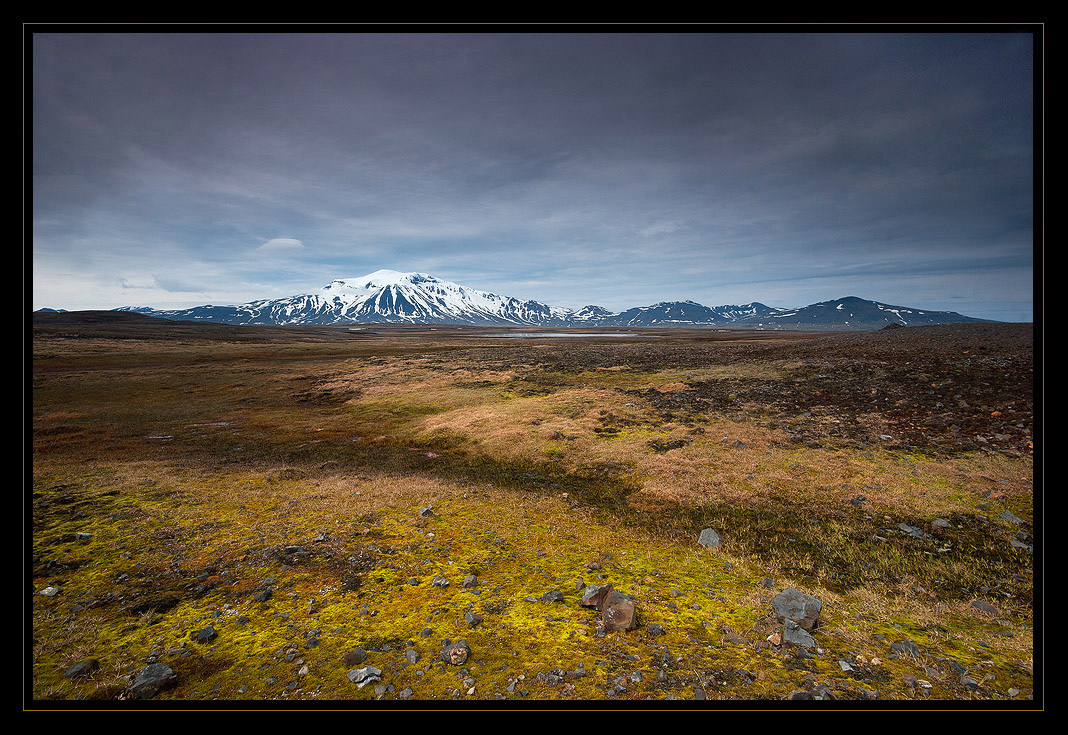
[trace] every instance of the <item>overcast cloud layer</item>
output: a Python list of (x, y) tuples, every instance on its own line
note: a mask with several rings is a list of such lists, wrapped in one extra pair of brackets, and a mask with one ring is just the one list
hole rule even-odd
[(848, 295), (1007, 321), (1032, 320), (1034, 273), (1034, 135), (1033, 38), (1026, 34), (714, 34), (611, 34), (35, 34), (32, 67), (33, 308), (177, 307), (287, 296), (383, 268), (424, 272), (479, 289), (575, 308), (591, 302), (614, 310), (687, 298), (710, 306), (753, 301), (789, 308)]

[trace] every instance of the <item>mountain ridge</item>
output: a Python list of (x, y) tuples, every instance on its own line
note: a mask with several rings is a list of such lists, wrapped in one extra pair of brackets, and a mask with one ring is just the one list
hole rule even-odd
[(318, 290), (279, 299), (262, 299), (236, 305), (206, 305), (184, 309), (156, 309), (149, 307), (120, 307), (115, 311), (128, 311), (166, 319), (246, 325), (312, 325), (390, 323), (538, 327), (710, 327), (773, 330), (822, 329), (827, 330), (870, 330), (896, 323), (900, 326), (991, 321), (948, 312), (891, 305), (850, 296), (791, 309), (768, 306), (760, 302), (710, 307), (691, 301), (665, 301), (615, 312), (593, 304), (575, 310), (474, 289), (424, 273), (407, 273), (383, 269), (361, 277), (335, 279)]

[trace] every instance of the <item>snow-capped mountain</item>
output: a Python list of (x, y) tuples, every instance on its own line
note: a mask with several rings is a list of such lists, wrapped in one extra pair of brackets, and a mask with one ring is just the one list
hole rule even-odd
[(180, 310), (126, 309), (170, 319), (218, 322), (253, 325), (310, 325), (368, 323), (423, 323), (526, 325), (566, 325), (572, 311), (529, 300), (522, 300), (473, 289), (426, 274), (380, 270), (366, 276), (335, 280), (314, 292), (273, 300), (260, 300), (234, 306), (209, 305)]
[(873, 330), (892, 324), (911, 326), (987, 321), (950, 312), (924, 310), (908, 307), (894, 306), (850, 296), (830, 301), (816, 303), (797, 309), (777, 309), (770, 313), (756, 315), (735, 321), (733, 326), (763, 329), (812, 329)]
[(234, 306), (208, 305), (179, 310), (157, 310), (146, 307), (124, 307), (120, 309), (168, 319), (248, 325), (316, 325), (378, 323), (445, 324), (556, 327), (670, 327), (725, 326), (761, 329), (874, 329), (893, 323), (904, 325), (981, 321), (950, 312), (936, 312), (887, 305), (852, 297), (791, 309), (770, 307), (758, 302), (737, 306), (707, 307), (692, 301), (663, 302), (615, 313), (594, 304), (573, 310), (476, 290), (426, 274), (381, 270), (362, 277), (335, 280), (315, 291), (286, 298), (256, 301)]

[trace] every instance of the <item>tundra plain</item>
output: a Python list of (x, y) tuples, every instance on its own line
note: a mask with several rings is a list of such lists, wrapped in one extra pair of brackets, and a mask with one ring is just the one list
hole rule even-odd
[[(1042, 537), (1033, 474), (1036, 453), (1033, 333), (1031, 324), (965, 324), (835, 334), (673, 329), (625, 330), (635, 337), (497, 339), (476, 327), (235, 327), (157, 320), (130, 313), (35, 314), (32, 326), (31, 461), (25, 484), (27, 701), (158, 707), (177, 703), (377, 700), (412, 707), (455, 700), (489, 707), (598, 700), (602, 704), (694, 699), (803, 704), (803, 699), (865, 707), (942, 703), (1037, 707), (1041, 701), (1041, 666), (1034, 653)], [(813, 648), (787, 643), (771, 600), (790, 587), (822, 602)], [(609, 583), (635, 601), (638, 625), (630, 631), (604, 630), (598, 611), (581, 605), (584, 588)], [(149, 699), (133, 700), (131, 684), (150, 663), (168, 666), (174, 676)], [(462, 640), (470, 651), (460, 666), (443, 661), (442, 650)], [(379, 674), (360, 686), (348, 674), (369, 666)], [(707, 527), (722, 539), (714, 549), (696, 543)]]

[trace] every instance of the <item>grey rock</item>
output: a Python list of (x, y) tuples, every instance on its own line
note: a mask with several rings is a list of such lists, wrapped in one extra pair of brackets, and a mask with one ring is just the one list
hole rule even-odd
[(263, 589), (256, 592), (253, 596), (253, 600), (257, 602), (265, 602), (272, 597), (272, 590), (268, 589)]
[(71, 679), (87, 677), (91, 675), (100, 668), (100, 662), (96, 659), (86, 659), (69, 667), (64, 673), (64, 677)]
[(209, 625), (196, 632), (192, 636), (198, 644), (203, 644), (211, 642), (217, 638), (217, 632), (213, 626)]
[(540, 599), (544, 602), (564, 602), (564, 597), (561, 591), (555, 590), (551, 590), (544, 593)]
[(477, 614), (470, 611), (465, 614), (465, 620), (469, 626), (474, 627), (483, 622), (483, 618)]
[(603, 599), (613, 587), (610, 583), (603, 585), (593, 585), (587, 586), (583, 594), (580, 605), (589, 608), (600, 609)]
[(477, 586), (477, 578), (475, 574), (466, 575), (462, 583), (462, 588), (468, 589), (473, 588)]
[(910, 639), (903, 639), (891, 644), (890, 648), (892, 653), (903, 654), (918, 657), (922, 655), (922, 651), (916, 643)]
[(1033, 545), (1025, 543), (1020, 540), (1014, 538), (1010, 540), (1011, 547), (1026, 551), (1030, 553), (1033, 552)]
[(411, 687), (406, 687), (398, 693), (398, 698), (407, 700), (413, 697), (414, 693)]
[(406, 659), (409, 663), (413, 664), (417, 663), (420, 659), (420, 654), (414, 649), (409, 648), (405, 651), (405, 655)]
[(432, 582), (432, 586), (439, 587), (446, 587), (450, 585), (449, 580), (444, 577), (444, 576), (439, 574), (434, 578)]
[(810, 633), (796, 622), (791, 620), (786, 620), (784, 624), (783, 638), (783, 642), (799, 646), (806, 649), (812, 649), (816, 648), (816, 641)]
[(154, 697), (161, 691), (177, 684), (178, 678), (171, 668), (163, 664), (149, 664), (137, 674), (133, 683), (127, 690), (127, 695), (133, 699), (150, 699)]
[(826, 684), (818, 684), (812, 691), (813, 700), (837, 700), (838, 698)]
[(937, 530), (947, 529), (952, 527), (951, 523), (945, 519), (941, 518), (936, 518), (931, 521), (930, 525), (932, 529)]
[(815, 627), (822, 608), (822, 602), (813, 597), (793, 588), (787, 588), (774, 597), (772, 607), (780, 622), (793, 621), (806, 630), (811, 632)]
[(714, 530), (710, 528), (706, 528), (701, 531), (698, 540), (698, 544), (708, 548), (719, 548), (722, 544), (721, 536)]
[(461, 640), (445, 647), (441, 653), (441, 660), (447, 664), (459, 666), (466, 662), (470, 654), (470, 648), (466, 641)]
[(1001, 520), (1017, 525), (1024, 523), (1023, 519), (1020, 518), (1007, 509), (997, 516)]
[(897, 528), (915, 538), (922, 538), (923, 534), (922, 530), (915, 526), (903, 523), (898, 523)]
[(376, 667), (368, 665), (348, 672), (347, 677), (352, 683), (356, 684), (358, 688), (362, 688), (368, 684), (381, 681), (382, 671)]
[(990, 614), (997, 614), (998, 610), (991, 604), (983, 600), (977, 600), (972, 601), (970, 604), (971, 607), (979, 610), (982, 612)]

